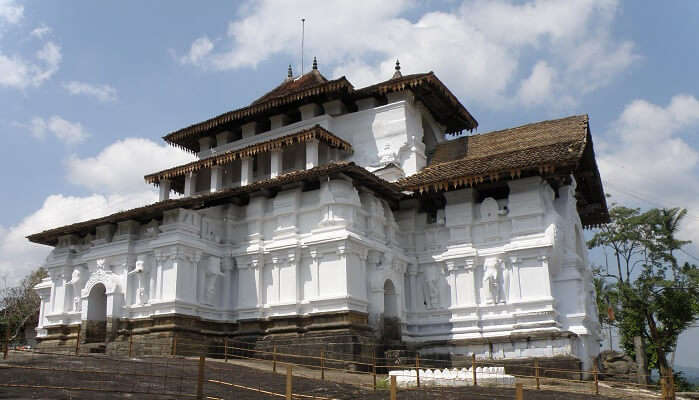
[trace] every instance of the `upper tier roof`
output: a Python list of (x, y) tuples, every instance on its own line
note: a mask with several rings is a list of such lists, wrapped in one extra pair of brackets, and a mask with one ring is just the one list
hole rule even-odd
[(558, 176), (564, 178), (572, 174), (577, 182), (578, 210), (584, 226), (593, 226), (608, 222), (609, 218), (600, 175), (596, 164), (587, 114), (539, 122), (508, 129), (464, 137), (437, 145), (429, 165), (418, 173), (395, 182), (404, 189), (417, 192), (450, 190), (468, 185), (535, 174), (551, 177)]
[(256, 154), (273, 150), (289, 146), (298, 143), (303, 143), (313, 139), (319, 140), (333, 148), (337, 148), (352, 153), (352, 145), (318, 125), (313, 126), (313, 127), (276, 138), (253, 144), (238, 149), (227, 151), (217, 155), (185, 164), (144, 176), (147, 183), (158, 184), (161, 179), (170, 179), (172, 184), (171, 189), (179, 193), (184, 193), (184, 175), (191, 172), (195, 172), (203, 168), (209, 168), (215, 165), (224, 165), (231, 162), (236, 159), (247, 157), (251, 157)]
[(440, 80), (432, 72), (398, 77), (357, 90), (353, 86), (345, 77), (329, 81), (315, 69), (295, 79), (287, 79), (274, 89), (245, 107), (222, 114), (207, 120), (173, 132), (162, 138), (171, 144), (193, 152), (199, 152), (199, 137), (209, 136), (232, 127), (273, 115), (288, 112), (295, 107), (314, 102), (319, 103), (339, 99), (351, 106), (354, 100), (369, 97), (382, 97), (389, 93), (409, 89), (413, 91), (418, 99), (430, 110), (437, 121), (446, 126), (446, 133), (455, 133), (476, 128), (479, 124), (468, 111)]

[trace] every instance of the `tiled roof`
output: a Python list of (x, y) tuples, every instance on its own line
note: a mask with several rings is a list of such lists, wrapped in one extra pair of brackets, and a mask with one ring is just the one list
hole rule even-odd
[(357, 90), (353, 86), (345, 77), (333, 80), (326, 80), (316, 69), (294, 80), (285, 81), (276, 88), (261, 97), (248, 106), (222, 114), (168, 134), (162, 138), (169, 143), (193, 152), (199, 151), (198, 138), (217, 133), (234, 125), (239, 125), (262, 118), (289, 111), (290, 108), (313, 102), (317, 103), (339, 99), (351, 102), (355, 100), (368, 97), (383, 97), (388, 93), (408, 89), (412, 90), (416, 96), (432, 113), (436, 120), (446, 126), (446, 133), (458, 133), (464, 130), (472, 130), (478, 126), (478, 122), (439, 79), (433, 72), (403, 76), (395, 78)]
[(457, 134), (464, 130), (473, 130), (479, 125), (476, 120), (445, 85), (437, 78), (433, 71), (431, 72), (401, 76), (357, 90), (351, 95), (355, 98), (382, 95), (393, 92), (409, 89), (413, 91), (418, 99), (424, 103), (438, 121), (446, 126), (446, 133)]
[(290, 78), (286, 80), (274, 89), (259, 98), (250, 104), (253, 105), (263, 103), (272, 99), (285, 97), (291, 94), (321, 85), (329, 81), (316, 69), (313, 70), (296, 78)]
[[(266, 152), (276, 148), (280, 148), (297, 143), (305, 142), (311, 139), (317, 139), (327, 144), (332, 147), (341, 149), (348, 152), (352, 152), (352, 146), (344, 140), (336, 136), (319, 125), (313, 127), (277, 138), (258, 143), (253, 144), (240, 149), (228, 151), (215, 156), (210, 157), (148, 175), (144, 177), (147, 183), (153, 183), (157, 184), (161, 179), (169, 179), (212, 166), (225, 164), (239, 158), (250, 157), (262, 152)], [(172, 189), (180, 193), (183, 193), (183, 188), (173, 184)]]
[(145, 206), (115, 213), (107, 216), (44, 231), (27, 237), (31, 242), (48, 245), (55, 245), (60, 235), (75, 234), (83, 235), (94, 231), (98, 225), (129, 220), (136, 220), (144, 223), (156, 218), (161, 218), (164, 211), (179, 208), (193, 208), (197, 209), (229, 203), (237, 199), (246, 200), (251, 193), (266, 189), (271, 189), (294, 183), (317, 180), (322, 177), (340, 174), (351, 178), (357, 183), (366, 187), (392, 202), (399, 200), (402, 195), (399, 187), (376, 176), (365, 169), (350, 162), (336, 162), (306, 170), (299, 170), (288, 172), (277, 177), (263, 180), (244, 186), (225, 189), (217, 192), (161, 201)]
[(560, 119), (529, 124), (514, 128), (477, 135), (468, 136), (439, 144), (435, 150), (429, 165), (418, 173), (396, 182), (404, 189), (417, 192), (432, 191), (442, 191), (502, 179), (510, 179), (532, 173), (541, 175), (566, 174), (572, 173), (575, 177), (578, 185), (578, 191), (582, 197), (577, 205), (585, 226), (591, 226), (607, 222), (608, 216), (605, 198), (594, 156), (587, 115), (579, 115)]
[(170, 133), (162, 138), (167, 142), (193, 152), (199, 151), (198, 138), (204, 136), (216, 133), (228, 124), (232, 123), (241, 124), (252, 121), (266, 115), (270, 116), (281, 112), (291, 105), (304, 103), (316, 99), (326, 100), (329, 96), (336, 97), (353, 90), (352, 86), (344, 76), (338, 79), (312, 85), (305, 85), (292, 92), (288, 92), (282, 97), (276, 96), (268, 97), (274, 90), (256, 101), (251, 105), (222, 114), (204, 121)]

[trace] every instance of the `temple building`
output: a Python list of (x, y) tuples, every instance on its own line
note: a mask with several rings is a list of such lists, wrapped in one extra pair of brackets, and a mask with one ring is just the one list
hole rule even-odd
[(414, 350), (447, 358), (457, 354), (498, 359), (569, 357), (587, 368), (599, 351), (600, 335), (592, 276), (582, 229), (608, 222), (607, 206), (595, 158), (587, 114), (473, 135), (478, 122), (433, 72), (402, 76), (399, 65), (391, 79), (359, 89), (344, 77), (328, 81), (314, 64), (312, 71), (287, 78), (273, 90), (248, 105), (165, 135), (165, 142), (196, 155), (198, 160), (145, 176), (146, 182), (159, 188), (160, 197), (157, 203), (30, 235), (29, 241), (54, 247), (44, 264), (50, 275), (35, 288), (41, 299), (38, 346), (75, 346), (75, 341), (103, 344), (109, 354), (122, 352), (128, 339), (146, 343), (177, 338), (177, 343), (221, 344), (225, 338), (263, 347), (271, 343), (357, 343), (358, 354), (366, 351), (362, 344)]

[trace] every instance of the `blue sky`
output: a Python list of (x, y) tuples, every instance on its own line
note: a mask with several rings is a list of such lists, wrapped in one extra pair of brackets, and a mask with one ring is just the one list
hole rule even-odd
[[(4, 144), (0, 149), (4, 193), (0, 198), (0, 273), (10, 284), (41, 263), (49, 249), (25, 243), (24, 236), (47, 228), (94, 217), (154, 201), (156, 193), (143, 182), (142, 175), (189, 160), (189, 156), (162, 145), (161, 136), (173, 130), (241, 106), (277, 85), (285, 76), (288, 63), (299, 71), (300, 17), (306, 17), (306, 70), (314, 54), (327, 78), (345, 76), (358, 87), (390, 77), (395, 59), (400, 58), (404, 73), (435, 71), (479, 121), (478, 133), (573, 114), (588, 113), (605, 188), (616, 202), (644, 207), (683, 206), (690, 210), (682, 235), (699, 242), (699, 145), (696, 133), (699, 126), (699, 46), (696, 23), (699, 19), (699, 2), (683, 1), (656, 3), (601, 0), (558, 2), (537, 1), (357, 2), (205, 2), (61, 2), (0, 0), (0, 132)], [(697, 333), (682, 340), (677, 363), (699, 366), (699, 351), (688, 344)], [(687, 251), (699, 255), (694, 244)]]

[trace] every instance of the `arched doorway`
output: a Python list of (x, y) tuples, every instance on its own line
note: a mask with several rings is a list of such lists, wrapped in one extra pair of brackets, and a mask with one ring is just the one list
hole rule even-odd
[(101, 282), (92, 287), (88, 297), (87, 312), (87, 319), (85, 329), (85, 343), (102, 342), (106, 341), (106, 326), (107, 322), (106, 313), (107, 307), (106, 288)]
[(398, 309), (398, 296), (393, 282), (389, 279), (387, 279), (384, 284), (384, 301), (383, 324), (383, 333), (384, 341), (388, 342), (391, 341), (401, 341), (401, 333)]

